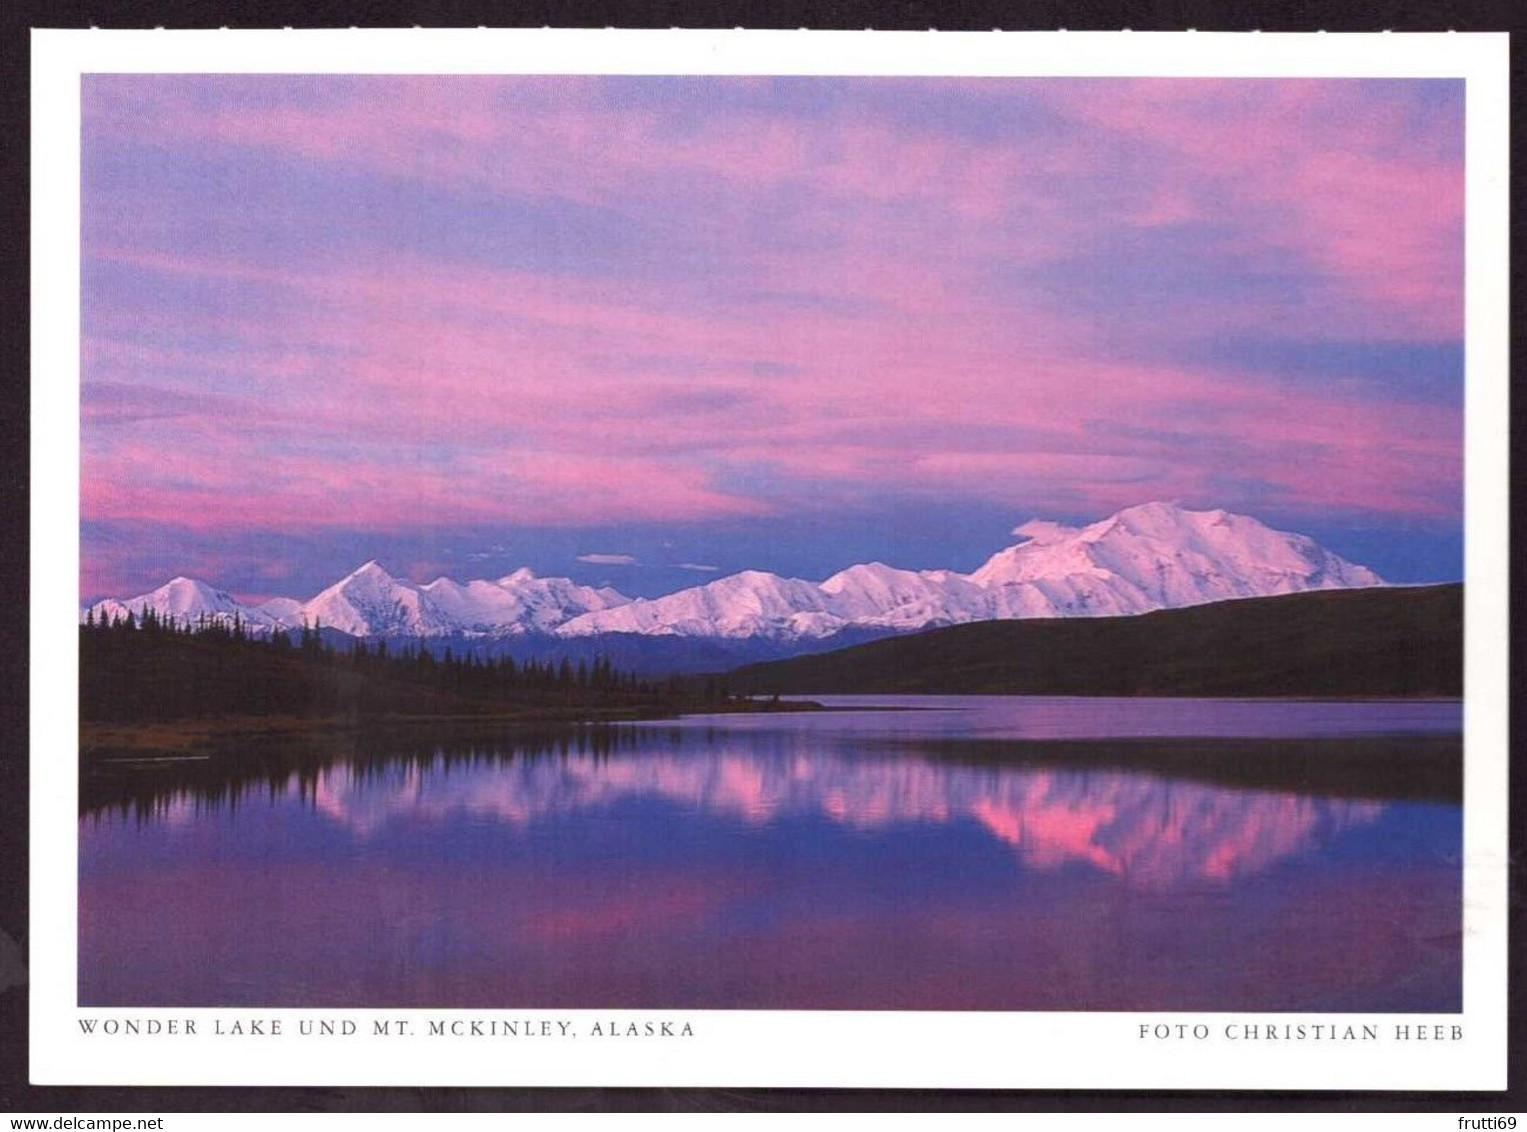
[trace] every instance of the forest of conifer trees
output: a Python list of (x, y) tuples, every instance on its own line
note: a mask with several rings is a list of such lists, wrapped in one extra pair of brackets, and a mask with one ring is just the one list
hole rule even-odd
[(344, 649), (325, 641), (316, 628), (306, 626), (297, 634), (251, 635), (237, 617), (174, 621), (149, 610), (104, 621), (90, 615), (80, 629), (80, 708), (82, 721), (124, 723), (253, 716), (282, 716), (350, 720), (386, 716), (526, 715), (541, 718), (610, 718), (650, 716), (723, 707), (732, 702), (723, 679), (649, 681), (615, 669), (608, 660), (517, 663), (510, 657), (436, 656), (418, 643), (400, 650), (359, 640)]

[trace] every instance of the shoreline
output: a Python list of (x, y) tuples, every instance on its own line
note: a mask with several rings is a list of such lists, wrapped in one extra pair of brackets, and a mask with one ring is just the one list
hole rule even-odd
[(963, 693), (819, 692), (811, 694), (737, 700), (727, 704), (676, 710), (647, 711), (636, 708), (583, 709), (529, 709), (517, 712), (456, 714), (390, 714), (361, 717), (233, 716), (155, 721), (81, 721), (78, 726), (80, 766), (108, 763), (164, 763), (214, 757), (228, 744), (241, 740), (270, 741), (362, 737), (384, 731), (396, 733), (425, 728), (493, 733), (554, 728), (661, 722), (708, 716), (856, 712), (924, 712), (956, 709), (934, 705), (866, 703), (857, 704), (823, 703), (820, 698), (1038, 699), (1053, 700), (1185, 700), (1244, 703), (1296, 703), (1462, 704), (1462, 697), (1434, 696), (1143, 696), (1025, 695), (1009, 693)]
[[(683, 722), (671, 716), (650, 720), (650, 736), (633, 727), (504, 718), (447, 719), (437, 716), (350, 725), (327, 721), (242, 721), (244, 727), (214, 726), (95, 729), (96, 745), (81, 758), (81, 814), (183, 788), (218, 794), (237, 782), (284, 782), (293, 774), (310, 777), (336, 761), (376, 767), (397, 761), (566, 756), (570, 751), (605, 759), (652, 744), (675, 743)], [(859, 745), (871, 757), (997, 768), (1135, 774), (1208, 783), (1228, 788), (1374, 800), (1459, 804), (1462, 799), (1462, 735), (1457, 732), (1410, 734), (1369, 733), (1277, 737), (1166, 735), (1032, 738), (971, 735), (867, 735)], [(703, 720), (700, 728), (726, 725)]]
[(658, 722), (697, 715), (798, 713), (831, 710), (811, 700), (745, 701), (686, 710), (645, 711), (637, 708), (586, 709), (578, 710), (544, 709), (501, 713), (376, 715), (363, 717), (233, 716), (138, 722), (79, 721), (79, 760), (82, 764), (171, 762), (214, 757), (223, 745), (240, 740), (280, 740), (352, 737), (425, 728), (491, 732), (608, 725), (619, 723)]

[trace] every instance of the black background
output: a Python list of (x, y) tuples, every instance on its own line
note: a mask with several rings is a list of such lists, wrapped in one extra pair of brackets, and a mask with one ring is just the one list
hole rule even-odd
[[(1511, 1087), (1508, 1093), (1160, 1092), (1080, 1092), (925, 1090), (671, 1089), (217, 1088), (33, 1087), (27, 1079), (28, 826), (27, 661), (28, 527), (29, 29), (33, 27), (476, 27), (873, 28), (887, 30), (1090, 30), (1317, 31), (1507, 31), (1513, 33), (1511, 76), (1513, 110), (1521, 87), (1522, 3), (1392, 0), (1362, 4), (1205, 0), (1178, 3), (950, 0), (759, 3), (686, 0), (629, 3), (541, 0), (531, 3), (435, 2), (358, 4), (324, 0), (268, 2), (10, 3), (0, 15), (0, 178), (0, 264), (0, 348), (5, 398), (0, 407), (0, 721), (0, 1112), (361, 1111), (891, 1111), (939, 1109), (985, 1111), (1429, 1111), (1474, 1116), (1523, 1111), (1521, 997), (1522, 876), (1518, 863), (1523, 774), (1511, 776)], [(1512, 347), (1520, 346), (1520, 252), (1512, 252)], [(1512, 453), (1515, 466), (1524, 454), (1520, 413), (1512, 400)], [(1516, 182), (1520, 129), (1512, 114), (1512, 172)], [(1521, 538), (1512, 534), (1512, 574), (1522, 561)], [(1513, 722), (1520, 676), (1512, 665)], [(1513, 612), (1511, 639), (1514, 658), (1520, 629)], [(1513, 490), (1513, 531), (1520, 527)]]

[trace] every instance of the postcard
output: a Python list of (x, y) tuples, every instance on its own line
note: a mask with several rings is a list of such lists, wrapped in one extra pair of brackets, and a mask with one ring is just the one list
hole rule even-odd
[(406, 31), (35, 32), (32, 1075), (37, 1084), (583, 1085), (1492, 1090), (1506, 1087), (1506, 45), (1504, 36)]

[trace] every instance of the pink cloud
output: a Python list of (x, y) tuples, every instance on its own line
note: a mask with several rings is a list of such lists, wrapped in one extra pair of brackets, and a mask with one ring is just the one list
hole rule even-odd
[[(389, 78), (314, 83), (256, 103), (217, 102), (190, 80), (86, 88), (90, 138), (180, 148), (229, 147), (446, 189), (467, 186), (515, 199), (570, 199), (642, 219), (680, 193), (696, 238), (717, 255), (713, 276), (640, 278), (489, 267), (375, 246), (298, 270), (207, 247), (165, 251), (121, 233), (89, 254), (122, 268), (239, 291), (254, 286), (286, 297), (279, 318), (232, 300), (188, 323), (174, 303), (94, 304), (85, 350), (85, 517), (286, 529), (346, 522), (391, 529), (423, 522), (600, 523), (732, 518), (877, 492), (1041, 501), (1097, 512), (1161, 494), (1222, 504), (1226, 474), (1254, 481), (1284, 512), (1327, 509), (1405, 516), (1447, 515), (1460, 478), (1458, 410), (1359, 396), (1337, 383), (1287, 389), (1153, 354), (1143, 347), (1294, 330), (1305, 338), (1456, 338), (1459, 329), (1461, 177), (1446, 115), (1429, 122), (1358, 83), (1185, 81), (970, 83), (960, 90), (1005, 112), (1014, 99), (1033, 99), (1054, 121), (1026, 133), (972, 134), (885, 112), (811, 114), (760, 103), (677, 119), (654, 103), (614, 99), (594, 80)], [(1233, 263), (1277, 254), (1303, 266), (1307, 286), (1246, 303), (1208, 294), (1163, 318), (1090, 308), (1046, 276), (1081, 248), (1204, 224), (1215, 254)], [(1127, 324), (1134, 352), (1103, 348), (1116, 324)], [(801, 246), (775, 238), (782, 211)]]
[[(1237, 379), (1174, 367), (1118, 364), (1065, 353), (1048, 325), (1014, 355), (1011, 321), (978, 309), (965, 313), (956, 340), (941, 336), (937, 318), (910, 315), (888, 325), (828, 311), (797, 312), (788, 333), (769, 319), (651, 309), (652, 294), (624, 302), (594, 296), (586, 283), (560, 284), (512, 273), (438, 271), (419, 263), (399, 279), (347, 273), (285, 280), (305, 295), (310, 314), (285, 333), (309, 340), (309, 355), (289, 344), (255, 357), (208, 363), (191, 349), (153, 349), (89, 339), (87, 361), (101, 376), (171, 364), (190, 367), (198, 406), (197, 360), (260, 386), (262, 393), (214, 397), (215, 412), (142, 425), (138, 444), (104, 432), (86, 438), (86, 516), (222, 523), (325, 524), (341, 518), (393, 526), (418, 519), (599, 522), (763, 514), (771, 505), (716, 486), (725, 472), (764, 467), (792, 480), (1007, 497), (1065, 490), (1082, 506), (1116, 506), (1138, 501), (1142, 483), (1177, 496), (1212, 498), (1218, 463), (1171, 439), (1213, 435), (1249, 474), (1308, 504), (1415, 513), (1436, 511), (1438, 486), (1457, 481), (1456, 412), (1308, 391), (1297, 400)], [(704, 365), (699, 375), (621, 370), (596, 359), (660, 353)], [(759, 380), (746, 371), (750, 357), (788, 366), (794, 374)], [(907, 422), (946, 439), (908, 449)], [(1154, 437), (1097, 430), (1099, 420), (1146, 428)], [(992, 429), (1010, 429), (1013, 438), (992, 449)], [(694, 406), (676, 418), (672, 403), (682, 398)]]
[[(1373, 305), (1364, 315), (1388, 331), (1457, 334), (1462, 188), (1458, 154), (1442, 140), (1457, 124), (1443, 119), (1415, 126), (1404, 108), (1351, 81), (1145, 80), (966, 82), (963, 93), (987, 99), (995, 111), (1010, 108), (1013, 98), (1035, 99), (1071, 125), (1024, 137), (977, 140), (871, 116), (809, 116), (757, 106), (695, 117), (682, 132), (653, 107), (601, 98), (597, 82), (478, 78), (456, 80), (392, 77), (330, 84), (321, 99), (219, 107), (187, 86), (136, 84), (126, 109), (105, 97), (88, 100), (94, 129), (163, 144), (214, 143), (264, 149), (389, 176), (614, 205), (672, 190), (675, 177), (706, 177), (730, 187), (713, 193), (711, 210), (694, 215), (723, 235), (761, 191), (796, 183), (828, 199), (870, 207), (909, 200), (927, 207), (953, 232), (992, 239), (991, 220), (1016, 211), (1028, 220), (1017, 242), (995, 237), (1001, 250), (1035, 263), (1062, 252), (1097, 223), (1089, 193), (1069, 191), (1077, 178), (1099, 178), (1123, 218), (1144, 226), (1229, 216), (1249, 222), (1246, 239), (1296, 250)], [(1115, 174), (1100, 173), (1099, 158), (1126, 161)]]
[(1044, 95), (1079, 123), (1154, 149), (1160, 157), (1146, 183), (1155, 186), (1140, 219), (1183, 219), (1251, 208), (1284, 218), (1281, 227), (1257, 226), (1245, 238), (1290, 247), (1351, 288), (1369, 306), (1361, 312), (1371, 331), (1396, 336), (1456, 337), (1461, 333), (1463, 182), (1457, 122), (1441, 118), (1416, 129), (1402, 104), (1376, 97), (1356, 81), (1150, 80), (1048, 85)]

